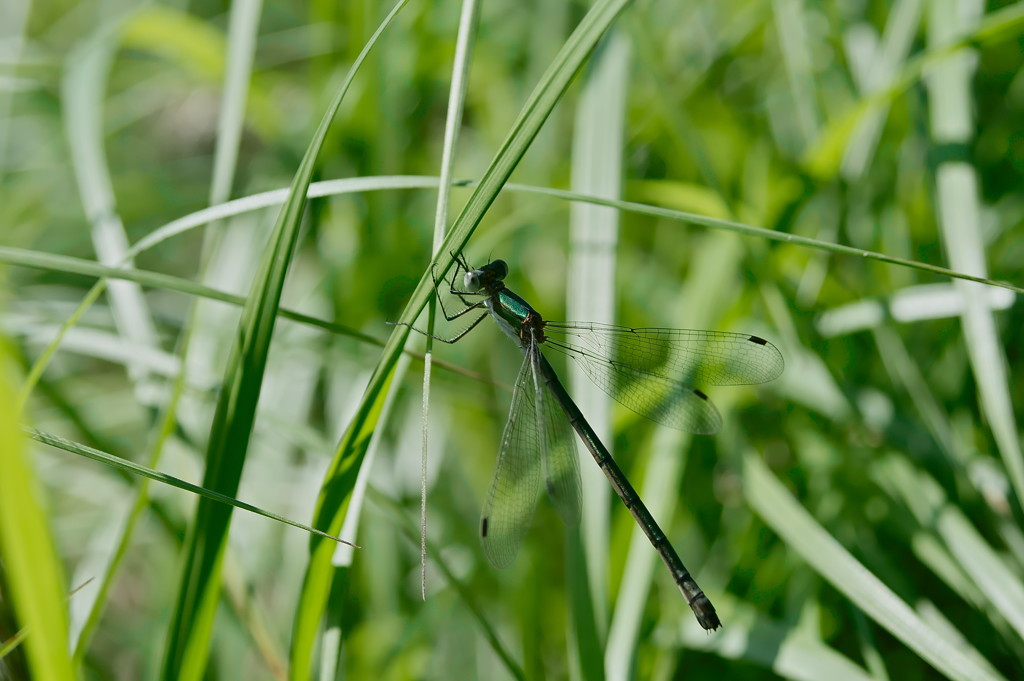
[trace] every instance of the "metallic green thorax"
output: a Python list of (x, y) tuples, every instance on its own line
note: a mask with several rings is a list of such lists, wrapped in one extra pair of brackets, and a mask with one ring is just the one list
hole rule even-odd
[(501, 328), (522, 348), (526, 349), (532, 343), (543, 343), (546, 339), (543, 330), (545, 323), (538, 312), (523, 299), (513, 292), (502, 285), (492, 292), (486, 306)]
[(506, 321), (517, 329), (532, 315), (540, 317), (539, 315), (527, 302), (507, 288), (503, 288), (494, 295), (496, 303), (494, 311)]

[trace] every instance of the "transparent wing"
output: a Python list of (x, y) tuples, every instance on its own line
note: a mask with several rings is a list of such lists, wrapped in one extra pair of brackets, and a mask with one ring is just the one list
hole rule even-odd
[(578, 524), (581, 511), (581, 486), (574, 432), (560, 408), (540, 382), (537, 371), (540, 354), (536, 344), (531, 344), (516, 381), (510, 413), (502, 438), (494, 476), (485, 502), (481, 520), (481, 541), (486, 558), (494, 567), (503, 568), (510, 564), (519, 550), (531, 520), (541, 480), (553, 505), (567, 524)]
[(544, 484), (549, 498), (564, 522), (569, 525), (579, 524), (581, 512), (581, 487), (578, 452), (576, 446), (576, 435), (566, 416), (550, 393), (542, 384), (539, 369), (540, 351), (537, 345), (533, 344), (528, 356), (532, 369), (532, 377), (535, 388), (532, 394), (539, 401), (540, 409), (534, 407), (543, 426), (542, 431), (546, 436), (542, 453), (543, 459)]
[(627, 365), (636, 371), (652, 374), (692, 386), (758, 384), (773, 380), (783, 372), (784, 360), (778, 349), (765, 339), (752, 335), (713, 331), (660, 328), (633, 328), (593, 323), (567, 322), (548, 322), (544, 329), (549, 338), (563, 345), (567, 350), (585, 354), (587, 361), (608, 360)]
[(722, 421), (718, 411), (703, 392), (679, 381), (674, 381), (659, 375), (642, 372), (626, 365), (584, 360), (580, 355), (569, 353), (581, 366), (595, 384), (620, 403), (640, 415), (672, 428), (700, 434), (713, 434), (720, 430)]
[(592, 323), (548, 322), (545, 328), (548, 346), (565, 353), (580, 365), (595, 384), (626, 407), (647, 418), (679, 430), (707, 434), (717, 432), (721, 426), (721, 417), (706, 395), (695, 385), (729, 385), (763, 383), (779, 376), (784, 366), (782, 355), (774, 345), (756, 336), (714, 331), (649, 328), (632, 328)]
[(528, 356), (523, 362), (515, 384), (510, 412), (501, 440), (495, 471), (482, 512), (481, 523), (481, 541), (484, 554), (490, 564), (498, 568), (508, 567), (518, 551), (530, 523), (539, 490), (542, 473), (542, 441), (538, 431), (538, 423), (534, 395), (533, 367)]

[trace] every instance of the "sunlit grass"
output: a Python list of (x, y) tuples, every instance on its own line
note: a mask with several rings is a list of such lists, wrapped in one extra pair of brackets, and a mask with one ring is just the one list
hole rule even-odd
[[(353, 64), (391, 5), (313, 2), (306, 13), (264, 0), (222, 6), (152, 7), (121, 15), (95, 3), (14, 7), (3, 41), (6, 77), (0, 96), (0, 258), (8, 270), (0, 320), (19, 370), (5, 365), (4, 478), (0, 543), (0, 675), (60, 678), (63, 617), (69, 618), (71, 659), (83, 678), (174, 678), (204, 669), (217, 678), (727, 678), (1015, 678), (1024, 661), (1019, 428), (1017, 418), (1021, 218), (1019, 132), (1023, 4), (972, 17), (955, 1), (868, 6), (732, 2), (481, 3), (474, 22), (459, 3), (407, 3), (357, 74)], [(717, 608), (726, 628), (705, 636), (647, 542), (586, 457), (588, 515), (582, 552), (543, 501), (519, 558), (504, 572), (485, 564), (476, 531), (520, 353), (487, 325), (458, 345), (434, 347), (429, 406), (426, 602), (420, 596), (418, 532), (423, 365), (395, 321), (415, 321), (431, 296), (431, 260), (441, 276), (461, 247), (473, 263), (501, 257), (513, 266), (508, 282), (552, 320), (582, 316), (638, 326), (700, 327), (756, 333), (777, 343), (787, 359), (783, 379), (761, 387), (709, 390), (727, 424), (716, 438), (668, 433), (576, 382), (572, 388)], [(145, 483), (116, 466), (192, 482), (361, 544), (354, 551), (256, 515), (226, 512), (179, 489)], [(278, 215), (296, 238), (294, 255), (258, 269), (268, 252)], [(349, 73), (353, 83), (318, 155), (315, 128)], [(210, 562), (182, 586), (184, 558), (204, 535)], [(65, 439), (52, 441), (107, 464), (20, 439), (22, 424)]]

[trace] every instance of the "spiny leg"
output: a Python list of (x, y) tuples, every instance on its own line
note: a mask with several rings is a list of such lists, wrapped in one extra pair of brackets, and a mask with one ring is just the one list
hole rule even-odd
[[(429, 337), (435, 340), (449, 344), (453, 344), (465, 336), (477, 326), (484, 318), (488, 316), (488, 312), (484, 312), (468, 327), (451, 338), (443, 338), (419, 329), (408, 323), (402, 322), (385, 322), (389, 325), (405, 326), (416, 332)], [(458, 313), (453, 319), (471, 310), (482, 306), (483, 300), (481, 302)]]
[[(487, 301), (482, 300), (472, 304), (459, 295), (460, 300), (465, 303), (467, 307), (449, 316), (444, 306), (435, 272), (435, 266), (431, 266), (431, 273), (437, 299), (446, 321), (451, 322), (466, 314), (472, 310), (482, 308)], [(451, 338), (444, 338), (427, 332), (417, 328), (411, 324), (403, 322), (385, 322), (389, 325), (406, 326), (416, 332), (442, 342), (452, 344), (461, 339), (477, 326), (488, 313), (484, 312), (468, 327)], [(460, 267), (467, 268), (468, 266), (453, 253), (450, 253), (457, 264), (454, 277), (458, 272)], [(488, 295), (484, 292), (456, 292), (452, 283), (451, 291), (457, 295), (461, 293), (468, 295)]]
[(462, 298), (462, 292), (455, 289), (455, 283), (458, 279), (460, 269), (464, 272), (468, 273), (470, 269), (463, 256), (461, 259), (460, 256), (455, 253), (450, 251), (449, 254), (457, 265), (452, 273), (450, 281), (446, 281), (449, 285), (449, 293), (460, 297), (465, 304), (469, 305), (470, 303)]
[[(443, 315), (448, 322), (452, 321), (468, 311), (480, 307), (483, 301), (476, 303), (471, 303), (464, 298), (462, 294), (471, 295), (487, 295), (483, 292), (466, 292), (456, 291), (453, 284), (450, 285), (450, 292), (458, 296), (459, 298), (467, 307), (461, 311), (451, 315), (448, 314), (445, 308), (442, 297), (440, 293), (439, 283), (435, 275), (434, 269), (432, 266), (432, 277), (435, 289), (436, 296)], [(458, 272), (458, 268), (456, 268), (456, 273)]]
[[(455, 295), (459, 296), (461, 300), (468, 305), (469, 303), (462, 298), (463, 295), (488, 295), (484, 292), (480, 291), (472, 291), (460, 290), (455, 288), (455, 283), (458, 277), (459, 268), (457, 267), (454, 272), (451, 280), (449, 293)], [(455, 254), (450, 252), (450, 254), (461, 267), (465, 273), (469, 273), (471, 269), (464, 257), (460, 258)]]
[[(453, 252), (449, 252), (449, 253), (456, 265), (451, 275), (451, 279), (447, 281), (443, 279), (441, 280), (449, 284), (449, 292), (454, 294), (455, 288), (455, 282), (458, 278), (459, 273), (461, 269), (468, 272), (468, 268), (464, 265), (462, 260)], [(435, 280), (435, 289), (438, 289), (436, 278)], [(438, 296), (440, 299), (440, 290), (437, 290)], [(465, 304), (469, 305), (468, 301), (462, 300)]]

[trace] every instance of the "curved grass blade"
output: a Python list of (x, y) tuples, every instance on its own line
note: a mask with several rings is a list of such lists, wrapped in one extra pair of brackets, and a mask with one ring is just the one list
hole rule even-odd
[[(1010, 283), (972, 275), (942, 267), (872, 251), (793, 234), (649, 204), (608, 198), (560, 189), (507, 182), (501, 189), (614, 208), (623, 211), (697, 225), (848, 256), (901, 266), (938, 275), (1000, 287), (1024, 295), (1024, 288)], [(257, 194), (193, 213), (165, 225), (138, 242), (128, 253), (135, 254), (176, 235), (218, 219), (281, 204), (287, 196), (287, 190), (280, 189)], [(324, 181), (311, 184), (308, 196), (312, 198), (359, 192), (401, 188), (408, 189), (429, 189), (438, 187), (438, 178), (428, 176), (378, 176)], [(452, 187), (479, 187), (486, 177), (480, 180), (457, 180), (452, 182)]]
[[(114, 279), (125, 279), (155, 288), (183, 293), (240, 306), (246, 304), (244, 297), (208, 287), (190, 280), (161, 273), (135, 269), (123, 269), (101, 265), (93, 261), (62, 255), (43, 253), (17, 248), (0, 246), (0, 262), (7, 262), (27, 267)], [(330, 321), (321, 319), (286, 308), (279, 308), (278, 313), (281, 317), (373, 345), (384, 347), (383, 341), (355, 329)], [(30, 375), (26, 380), (19, 400), (26, 398), (30, 392), (29, 386), (37, 381), (30, 378), (45, 369), (44, 359), (51, 357), (64, 333), (77, 323), (87, 308), (102, 291), (103, 281), (94, 286), (41, 357), (33, 366)], [(434, 358), (432, 364), (477, 380), (489, 380), (479, 374)], [(422, 354), (411, 351), (404, 351), (414, 357), (422, 358)]]
[[(803, 236), (638, 202), (611, 199), (565, 190), (507, 182), (501, 189), (614, 208), (622, 211), (662, 218), (814, 249), (908, 268), (951, 278), (980, 283), (1024, 294), (1024, 288), (1011, 283), (972, 275), (939, 266)], [(159, 228), (135, 244), (127, 253), (135, 255), (175, 236), (217, 220), (282, 204), (288, 196), (288, 189), (277, 189), (231, 201), (187, 215)], [(308, 199), (352, 193), (398, 189), (437, 189), (438, 177), (407, 175), (352, 178), (322, 181), (311, 184), (307, 193)], [(61, 258), (66, 257), (17, 249), (0, 247), (0, 261), (36, 267), (33, 263), (42, 258)], [(452, 182), (453, 187), (479, 187), (482, 181), (458, 180)], [(119, 270), (113, 268), (107, 276), (113, 279)], [(429, 283), (431, 279), (427, 275), (424, 282)]]
[[(106, 29), (101, 29), (83, 40), (68, 57), (61, 82), (61, 100), (71, 164), (85, 214), (90, 224), (92, 243), (99, 261), (112, 265), (131, 263), (127, 233), (117, 206), (112, 177), (104, 146), (103, 98), (118, 46), (116, 34)], [(157, 330), (149, 304), (138, 285), (125, 281), (108, 283), (107, 291), (114, 322), (120, 334), (138, 347), (156, 350), (159, 346)], [(158, 381), (146, 366), (132, 357), (125, 365), (132, 387), (141, 403), (152, 404), (158, 391)]]
[(352, 543), (314, 528), (220, 493), (127, 460), (83, 444), (71, 441), (53, 434), (30, 428), (25, 428), (29, 435), (39, 442), (125, 471), (132, 474), (141, 476), (186, 491), (194, 493), (218, 503), (225, 504), (265, 517), (350, 546), (356, 546)]
[[(424, 269), (421, 279), (398, 322), (412, 324), (434, 292), (430, 266), (439, 265), (437, 276), (442, 279), (452, 265), (447, 251), (461, 251), (576, 73), (603, 34), (628, 4), (628, 0), (599, 0), (583, 19), (559, 52), (531, 95), (502, 145), (446, 238), (433, 262)], [(339, 528), (350, 498), (355, 469), (361, 465), (369, 437), (376, 427), (384, 394), (389, 387), (398, 355), (409, 334), (408, 327), (399, 325), (394, 328), (356, 414), (342, 438), (320, 494), (315, 525), (329, 530)], [(311, 558), (294, 623), (290, 674), (293, 679), (308, 679), (311, 669), (311, 657), (330, 586), (331, 574), (330, 545), (314, 539), (311, 546)]]
[(1024, 288), (1010, 283), (972, 275), (942, 267), (841, 244), (837, 244), (796, 234), (786, 233), (729, 220), (724, 220), (703, 215), (630, 201), (614, 200), (557, 189), (511, 184), (507, 187), (512, 191), (521, 191), (558, 198), (612, 207), (625, 211), (699, 225), (711, 228), (815, 249), (900, 266), (931, 273), (1008, 289), (1024, 295)]
[[(210, 193), (211, 205), (229, 200), (234, 179), (242, 131), (245, 126), (247, 97), (252, 76), (252, 65), (261, 14), (262, 0), (242, 0), (232, 3), (226, 47), (226, 65), (217, 130)], [(95, 591), (95, 598), (82, 624), (74, 649), (75, 665), (81, 665), (99, 626), (114, 586), (124, 564), (141, 518), (150, 504), (148, 479), (143, 479), (135, 488), (135, 500), (122, 527), (120, 536)], [(188, 331), (179, 346), (179, 355), (183, 360), (168, 397), (161, 405), (160, 416), (148, 457), (149, 468), (156, 469), (172, 431), (177, 424), (177, 409), (185, 388), (189, 353), (193, 333), (197, 328), (195, 315), (199, 308), (198, 299), (193, 302), (191, 319), (185, 324)], [(80, 314), (87, 308), (89, 295), (97, 295), (105, 288), (106, 280), (100, 280), (92, 288), (78, 309)], [(208, 255), (217, 231), (206, 230), (202, 254)], [(47, 349), (56, 348), (77, 315), (73, 316)], [(261, 645), (261, 649), (273, 669), (271, 646)], [(26, 379), (25, 390), (32, 390), (39, 375)], [(215, 34), (207, 34), (207, 39), (200, 38), (192, 43), (216, 42)], [(188, 23), (194, 38), (199, 36), (198, 25)], [(229, 595), (233, 592), (229, 563), (227, 583)], [(134, 23), (145, 22), (144, 13), (134, 15)], [(208, 259), (204, 258), (199, 279), (208, 269)], [(32, 367), (41, 371), (46, 364), (42, 359)], [(158, 42), (150, 40), (144, 49), (148, 49)], [(131, 258), (123, 258), (120, 264), (124, 266)], [(265, 640), (257, 634), (255, 638)]]
[(29, 632), (28, 626), (22, 626), (16, 633), (0, 643), (0, 661), (2, 661), (24, 642)]
[[(382, 32), (406, 2), (401, 0), (386, 18), (352, 65), (347, 77), (325, 113), (296, 172), (288, 198), (281, 211), (267, 250), (243, 312), (238, 344), (233, 350), (214, 417), (208, 449), (204, 487), (231, 496), (235, 496), (246, 457), (271, 340), (287, 270), (294, 251), (315, 163), (329, 128), (354, 77), (370, 49)], [(178, 600), (169, 633), (162, 674), (164, 679), (199, 679), (204, 673), (216, 607), (219, 597), (220, 571), (231, 515), (231, 508), (202, 498), (186, 544), (186, 559)]]

